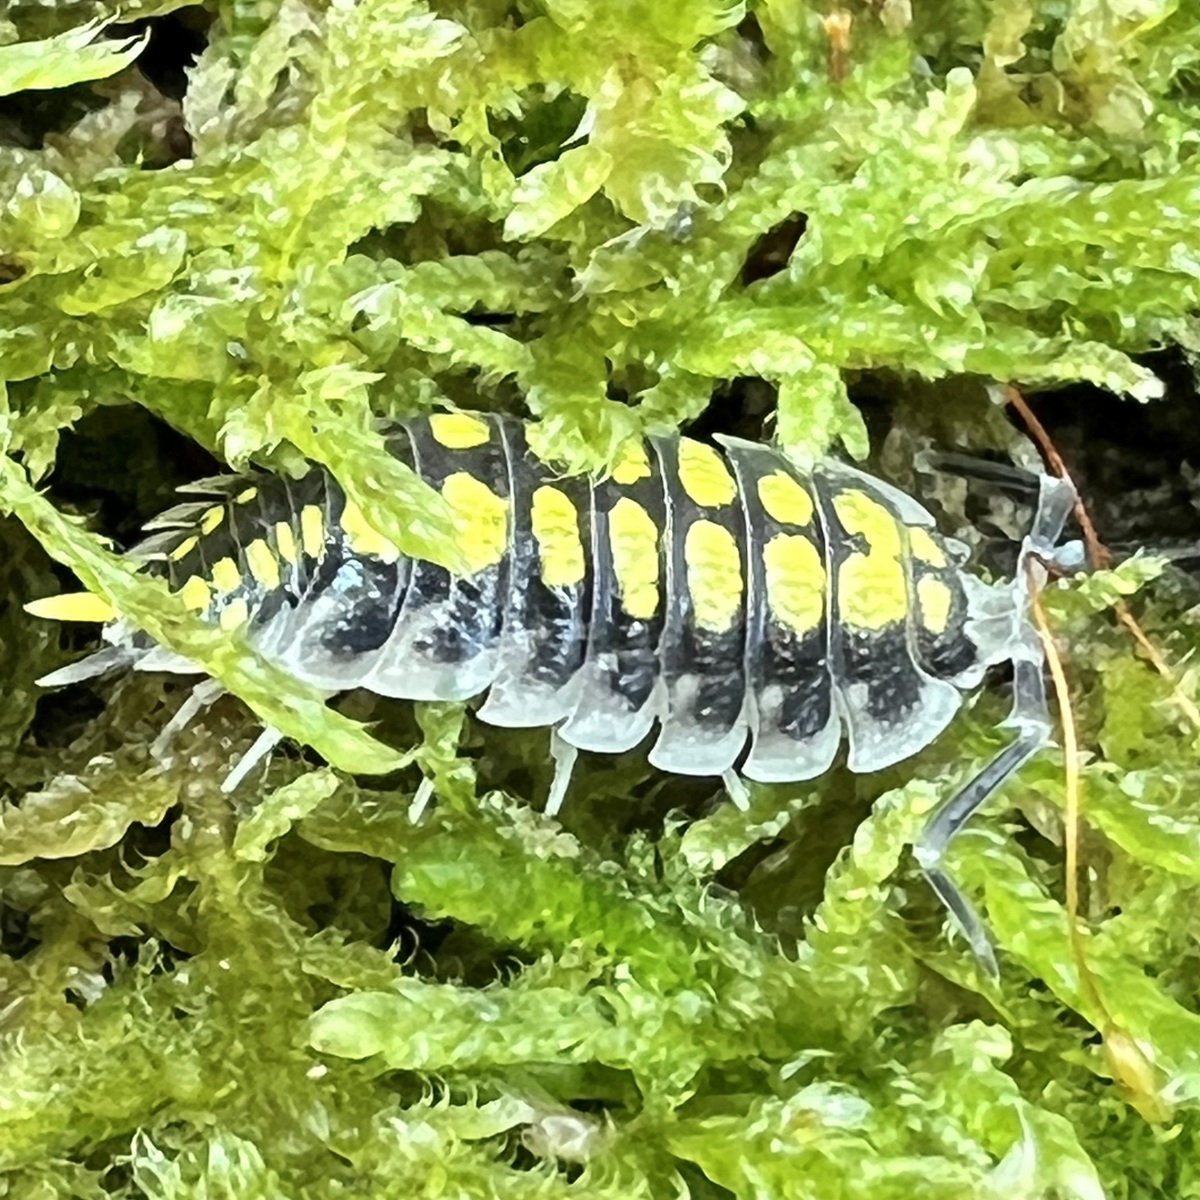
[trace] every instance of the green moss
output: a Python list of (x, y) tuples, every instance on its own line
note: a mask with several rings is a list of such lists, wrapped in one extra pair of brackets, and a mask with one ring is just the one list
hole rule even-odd
[[(1007, 738), (996, 688), (917, 760), (864, 780), (837, 769), (809, 786), (753, 788), (749, 812), (715, 805), (711, 786), (661, 778), (639, 754), (582, 762), (560, 824), (537, 812), (548, 781), (546, 734), (489, 730), (456, 705), (409, 708), (355, 695), (336, 710), (193, 617), (85, 527), (124, 537), (212, 454), (236, 467), (325, 462), (378, 528), (409, 551), (455, 565), (441, 500), (384, 450), (377, 419), (448, 404), (532, 414), (547, 444), (576, 469), (604, 464), (628, 434), (675, 429), (701, 415), (713, 429), (776, 437), (799, 456), (870, 451), (895, 464), (920, 439), (1021, 453), (979, 379), (1109, 389), (1124, 480), (1143, 470), (1122, 415), (1153, 399), (1177, 439), (1193, 425), (1191, 379), (1164, 398), (1162, 349), (1193, 353), (1200, 296), (1200, 16), (1171, 0), (854, 5), (848, 43), (838, 50), (827, 7), (786, 0), (480, 0), (14, 2), (0, 19), (0, 312), (0, 678), (0, 1180), (11, 1197), (623, 1197), (1200, 1197), (1200, 897), (1199, 740), (1164, 682), (1107, 614), (1127, 596), (1195, 701), (1195, 583), (1153, 555), (1051, 591), (1056, 628), (1070, 656), (1085, 755), (1084, 944), (1095, 982), (1080, 979), (1063, 907), (1062, 755), (1043, 754), (954, 848), (953, 865), (995, 930), (1004, 970), (993, 984), (951, 938), (908, 850), (928, 810)], [(234, 694), (189, 728), (170, 764), (147, 752), (180, 696), (150, 676), (44, 698), (32, 682), (80, 648), (20, 609), (62, 585), (66, 569), (165, 644), (200, 662)], [(232, 800), (217, 785), (263, 718), (331, 764), (288, 752)], [(422, 775), (435, 781), (437, 803), (419, 824), (407, 812)]]

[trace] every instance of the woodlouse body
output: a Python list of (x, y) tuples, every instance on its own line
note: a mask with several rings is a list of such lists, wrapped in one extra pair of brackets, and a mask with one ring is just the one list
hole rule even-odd
[[(650, 761), (669, 772), (788, 783), (814, 777), (829, 768), (845, 736), (851, 770), (872, 772), (906, 758), (938, 737), (990, 664), (1011, 659), (1017, 666), (1015, 721), (1019, 733), (997, 778), (977, 779), (935, 815), (918, 854), (942, 895), (974, 937), (970, 909), (936, 867), (945, 844), (970, 813), (1047, 736), (1039, 646), (1027, 620), (1029, 575), (1037, 556), (1052, 554), (1069, 505), (1069, 489), (1043, 479), (1040, 512), (1015, 580), (988, 585), (965, 569), (963, 547), (938, 535), (931, 515), (911, 497), (860, 471), (828, 460), (805, 472), (771, 447), (726, 439), (718, 450), (687, 438), (663, 437), (630, 446), (603, 479), (569, 478), (533, 452), (523, 423), (494, 415), (446, 413), (404, 421), (388, 432), (389, 449), (441, 493), (455, 514), (464, 574), (406, 556), (369, 526), (329, 473), (316, 467), (299, 481), (260, 476), (202, 482), (187, 489), (202, 497), (168, 511), (147, 527), (152, 535), (133, 552), (199, 612), (227, 629), (243, 628), (254, 646), (298, 678), (331, 692), (362, 686), (384, 696), (461, 701), (487, 693), (478, 716), (499, 727), (553, 726), (564, 769), (577, 749), (615, 753), (633, 748), (659, 726)], [(62, 684), (124, 664), (143, 669), (190, 669), (118, 622), (108, 628), (109, 649), (44, 680)], [(562, 802), (567, 769), (551, 800)]]

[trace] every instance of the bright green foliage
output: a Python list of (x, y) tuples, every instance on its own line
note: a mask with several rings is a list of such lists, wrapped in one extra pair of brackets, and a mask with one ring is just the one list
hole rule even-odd
[(9, 95), (27, 89), (54, 89), (115, 74), (134, 61), (145, 47), (147, 38), (116, 43), (92, 43), (99, 28), (95, 24), (67, 30), (58, 36), (40, 41), (17, 43), (0, 47), (0, 95)]
[[(1169, 407), (1146, 351), (1200, 348), (1200, 12), (1176, 0), (884, 0), (845, 9), (790, 0), (215, 0), (186, 10), (179, 0), (14, 0), (0, 21), (0, 679), (0, 1192), (11, 1197), (600, 1197), (1200, 1199), (1200, 733), (1107, 611), (1128, 598), (1193, 703), (1199, 691), (1194, 587), (1153, 553), (1049, 592), (1076, 688), (1084, 790), (1083, 978), (1069, 938), (1063, 885), (1062, 755), (1042, 754), (954, 847), (951, 864), (995, 931), (1003, 977), (988, 981), (947, 929), (908, 849), (932, 807), (1005, 742), (1002, 696), (988, 695), (933, 748), (882, 776), (753, 789), (748, 813), (714, 801), (715, 786), (662, 779), (639, 754), (581, 763), (560, 823), (538, 811), (550, 779), (546, 734), (491, 731), (458, 706), (405, 707), (355, 695), (336, 710), (195, 617), (101, 541), (152, 514), (183, 473), (164, 449), (163, 423), (236, 468), (325, 462), (378, 529), (409, 551), (455, 566), (449, 511), (383, 447), (378, 419), (449, 405), (531, 414), (542, 443), (573, 469), (602, 467), (630, 433), (676, 429), (708, 409), (714, 427), (742, 434), (757, 423), (801, 458), (871, 449), (848, 385), (894, 400), (890, 458), (925, 435), (1014, 451), (979, 377), (1035, 387), (1082, 381)], [(183, 733), (166, 761), (147, 749), (181, 699), (157, 677), (141, 676), (40, 700), (34, 681), (77, 651), (20, 605), (60, 589), (69, 574), (234, 692)], [(324, 758), (287, 751), (230, 799), (218, 784), (263, 719)], [(178, 102), (127, 64), (187, 29), (204, 33)], [(408, 810), (423, 775), (437, 799), (419, 823)]]

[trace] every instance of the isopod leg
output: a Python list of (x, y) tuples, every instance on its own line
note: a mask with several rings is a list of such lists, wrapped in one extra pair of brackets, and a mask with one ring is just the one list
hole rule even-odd
[(228, 794), (235, 790), (254, 767), (268, 758), (273, 748), (283, 737), (282, 732), (271, 726), (266, 726), (251, 747), (230, 772), (221, 785), (221, 792)]
[(435, 788), (434, 779), (424, 775), (409, 807), (408, 814), (409, 822), (415, 825), (420, 821), (428, 805), (435, 796)]
[(751, 801), (750, 790), (735, 769), (731, 767), (722, 773), (722, 779), (727, 795), (736, 808), (743, 812), (749, 811)]
[(162, 760), (167, 757), (171, 744), (179, 733), (191, 723), (199, 714), (213, 703), (223, 692), (222, 684), (212, 679), (205, 679), (195, 685), (187, 698), (172, 717), (163, 727), (151, 745), (150, 752), (155, 759)]
[(929, 882), (963, 933), (976, 957), (993, 978), (998, 977), (998, 968), (988, 932), (978, 913), (943, 866), (943, 857), (947, 847), (981, 806), (1049, 740), (1050, 730), (1041, 662), (1021, 659), (1015, 665), (1015, 699), (1013, 713), (1007, 724), (1019, 730), (1016, 739), (984, 766), (976, 776), (933, 812), (914, 847), (915, 856)]
[(550, 748), (555, 767), (555, 771), (544, 810), (546, 816), (556, 816), (564, 802), (578, 753), (577, 748), (569, 743), (561, 736), (556, 728), (552, 731)]

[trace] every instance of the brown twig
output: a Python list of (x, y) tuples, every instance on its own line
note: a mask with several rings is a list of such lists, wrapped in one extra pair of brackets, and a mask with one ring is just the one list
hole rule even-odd
[[(1071, 478), (1064, 461), (1044, 427), (1030, 408), (1018, 389), (1013, 384), (1007, 384), (1005, 390), (1007, 400), (1018, 412), (1043, 453), (1053, 473), (1071, 483)], [(1077, 492), (1074, 507), (1074, 512), (1082, 532), (1089, 559), (1095, 569), (1103, 569), (1111, 563), (1111, 553), (1099, 539), (1089, 513)]]
[[(1153, 667), (1169, 685), (1173, 698), (1195, 729), (1200, 730), (1200, 709), (1182, 690), (1170, 667), (1137, 622), (1126, 603), (1119, 598), (1114, 605), (1116, 616), (1134, 638)], [(1071, 477), (1061, 456), (1049, 435), (1015, 385), (1008, 384), (1005, 389), (1006, 399), (1020, 415), (1041, 450), (1053, 474), (1070, 482)], [(1112, 554), (1099, 538), (1089, 512), (1077, 492), (1074, 507), (1074, 512), (1082, 533), (1089, 560), (1095, 569), (1104, 569), (1111, 564)]]

